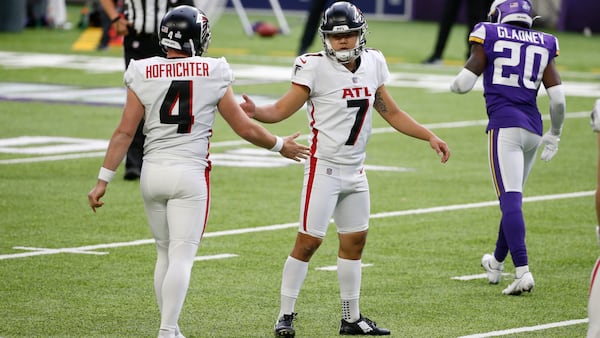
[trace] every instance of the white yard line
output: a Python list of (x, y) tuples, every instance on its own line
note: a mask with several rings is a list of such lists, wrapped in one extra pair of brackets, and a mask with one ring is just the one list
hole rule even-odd
[(232, 254), (226, 253), (224, 254), (209, 255), (203, 256), (199, 256), (195, 257), (194, 261), (202, 261), (213, 260), (229, 258), (238, 257), (238, 255), (236, 254)]
[(582, 319), (570, 320), (559, 322), (544, 324), (533, 326), (502, 330), (500, 331), (494, 331), (490, 332), (458, 337), (459, 338), (481, 338), (494, 337), (519, 333), (526, 332), (538, 331), (552, 328), (568, 326), (588, 323), (588, 318)]
[[(327, 266), (319, 267), (315, 268), (315, 270), (322, 271), (337, 271), (337, 265), (330, 265), (332, 266)], [(362, 268), (369, 267), (373, 266), (373, 264), (367, 263), (362, 263), (361, 266)]]
[[(94, 254), (94, 250), (151, 244), (154, 243), (154, 239), (144, 239), (126, 242), (119, 242), (66, 248), (35, 248), (15, 246), (14, 249), (23, 249), (30, 252), (0, 255), (0, 260), (14, 259), (19, 258), (64, 253), (79, 253)], [(387, 212), (373, 214), (369, 217), (372, 219), (394, 217), (452, 211), (495, 206), (499, 203), (496, 201), (481, 202), (441, 206), (407, 210)], [(228, 236), (259, 232), (280, 230), (290, 228), (298, 227), (298, 222), (278, 224), (263, 226), (204, 233), (204, 238)], [(577, 198), (593, 196), (596, 191), (581, 191), (571, 193), (544, 195), (528, 197), (523, 198), (523, 203), (553, 200)]]
[[(487, 278), (487, 274), (486, 273), (483, 273), (479, 274), (471, 275), (467, 275), (451, 277), (451, 279), (455, 280), (464, 281), (468, 281), (478, 279), (485, 279)], [(506, 276), (510, 276), (513, 274), (508, 273), (504, 273), (501, 275)]]

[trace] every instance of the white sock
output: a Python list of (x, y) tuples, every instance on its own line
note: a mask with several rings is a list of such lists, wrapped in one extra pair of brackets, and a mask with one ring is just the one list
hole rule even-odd
[(343, 300), (341, 301), (342, 311), (342, 319), (343, 319), (350, 323), (353, 323), (360, 319), (359, 300), (360, 299), (354, 299), (352, 300)]
[(516, 278), (521, 278), (525, 273), (529, 272), (528, 264), (524, 266), (516, 267)]
[(178, 327), (178, 321), (188, 290), (190, 280), (191, 272), (198, 246), (197, 244), (180, 241), (172, 241), (170, 250), (171, 256), (169, 260), (169, 265), (162, 283), (161, 294), (162, 300), (160, 329), (175, 334)]
[(494, 255), (492, 255), (492, 259), (490, 263), (491, 268), (496, 269), (496, 270), (499, 269), (501, 262), (500, 262), (496, 259)]
[(175, 328), (161, 328), (159, 331), (158, 338), (171, 338), (176, 337), (176, 333), (174, 329)]
[(283, 269), (281, 285), (281, 299), (279, 317), (283, 316), (283, 314), (290, 314), (294, 313), (295, 303), (308, 271), (308, 267), (309, 263), (301, 261), (290, 256), (288, 256)]
[(361, 281), (362, 271), (361, 260), (353, 260), (343, 259), (338, 257), (337, 262), (337, 270), (340, 289), (340, 295), (342, 302), (342, 318), (349, 322), (356, 322), (360, 317), (359, 301), (360, 295)]

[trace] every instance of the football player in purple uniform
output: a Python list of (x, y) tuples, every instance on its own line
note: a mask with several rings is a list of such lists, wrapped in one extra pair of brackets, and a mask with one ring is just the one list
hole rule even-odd
[[(514, 281), (501, 292), (506, 295), (516, 295), (531, 291), (534, 286), (533, 276), (530, 271), (525, 236), (525, 223), (522, 210), (522, 194), (524, 185), (534, 163), (538, 148), (543, 144), (542, 160), (549, 161), (556, 155), (563, 126), (566, 107), (564, 91), (554, 60), (559, 54), (558, 39), (552, 35), (532, 29), (532, 6), (529, 0), (497, 0), (492, 3), (489, 14), (490, 22), (478, 23), (470, 34), (471, 54), (464, 67), (451, 84), (451, 92), (466, 93), (473, 88), (479, 76), (483, 73), (483, 88), (489, 122), (487, 126), (489, 163), (492, 179), (502, 212), (494, 254), (484, 254), (481, 262), (490, 283), (495, 284), (500, 282), (506, 257), (510, 252), (516, 271)], [(542, 137), (543, 129), (542, 118), (537, 106), (537, 92), (542, 82), (549, 96), (550, 129)]]
[(370, 206), (369, 187), (364, 165), (367, 144), (371, 133), (374, 108), (394, 129), (404, 134), (427, 142), (445, 164), (451, 153), (445, 142), (398, 107), (385, 85), (390, 76), (384, 55), (380, 51), (366, 48), (367, 23), (361, 11), (348, 1), (337, 1), (325, 10), (319, 30), (324, 49), (320, 52), (304, 54), (296, 58), (289, 90), (273, 104), (258, 107), (246, 96), (242, 106), (249, 115), (262, 122), (273, 123), (287, 118), (305, 106), (311, 132), (310, 141), (310, 158), (306, 161), (299, 226), (295, 244), (284, 265), (280, 293), (280, 311), (274, 329), (276, 337), (294, 337), (295, 303), (308, 271), (309, 261), (322, 243), (333, 216), (336, 225), (339, 242), (337, 266), (342, 312), (339, 333), (345, 335), (390, 335), (390, 330), (379, 327), (360, 312), (359, 303), (361, 284), (361, 256), (366, 243), (369, 224)]

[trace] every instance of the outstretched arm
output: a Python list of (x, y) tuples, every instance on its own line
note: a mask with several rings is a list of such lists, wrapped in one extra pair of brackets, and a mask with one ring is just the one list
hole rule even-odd
[(251, 99), (245, 94), (243, 94), (244, 102), (240, 103), (240, 106), (249, 117), (265, 123), (273, 123), (281, 121), (289, 117), (301, 108), (309, 98), (309, 89), (303, 85), (292, 84), (288, 91), (278, 100), (273, 104), (257, 107)]
[(217, 105), (219, 111), (226, 121), (239, 136), (257, 146), (278, 152), (283, 156), (296, 161), (306, 158), (309, 154), (309, 149), (306, 145), (299, 144), (294, 141), (301, 133), (297, 132), (283, 139), (272, 134), (262, 126), (249, 118), (236, 101), (232, 88), (230, 86)]
[(450, 151), (446, 143), (431, 131), (416, 121), (407, 113), (398, 107), (384, 85), (383, 85), (376, 90), (374, 107), (380, 114), (390, 125), (403, 134), (429, 142), (431, 147), (441, 158), (441, 163), (446, 163), (450, 156)]

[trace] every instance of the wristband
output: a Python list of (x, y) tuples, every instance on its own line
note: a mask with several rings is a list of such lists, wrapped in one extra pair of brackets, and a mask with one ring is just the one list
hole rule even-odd
[(108, 183), (112, 180), (115, 174), (115, 171), (110, 170), (104, 167), (101, 167), (98, 175), (98, 179), (101, 180), (102, 180)]
[(275, 152), (280, 152), (283, 147), (284, 141), (281, 137), (277, 136), (276, 137), (276, 142), (274, 146), (270, 149), (268, 150)]
[(119, 16), (118, 16), (111, 20), (112, 25), (113, 24), (118, 22), (121, 18), (120, 14)]

